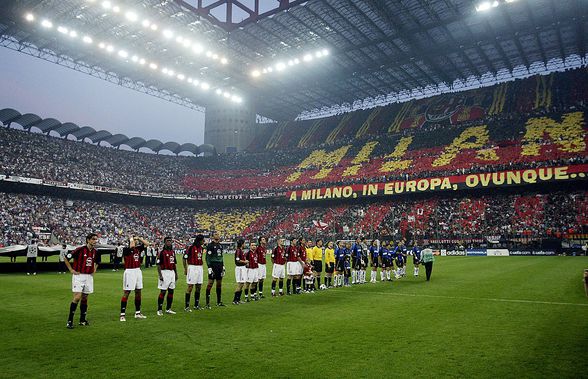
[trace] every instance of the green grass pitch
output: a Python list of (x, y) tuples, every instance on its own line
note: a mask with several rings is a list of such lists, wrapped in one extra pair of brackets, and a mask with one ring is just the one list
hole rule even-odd
[[(529, 378), (544, 377), (575, 378), (588, 376), (588, 303), (581, 280), (583, 269), (588, 267), (588, 259), (584, 257), (455, 257), (437, 258), (431, 283), (424, 282), (424, 268), (419, 278), (412, 277), (412, 263), (407, 268), (407, 277), (392, 283), (369, 284), (296, 296), (285, 296), (237, 306), (230, 304), (234, 288), (232, 256), (227, 256), (227, 274), (223, 288), (223, 300), (228, 307), (190, 313), (183, 313), (185, 282), (181, 268), (174, 304), (177, 315), (156, 316), (156, 268), (144, 269), (143, 311), (149, 318), (135, 321), (132, 293), (126, 324), (118, 321), (123, 271), (100, 270), (95, 276), (95, 293), (90, 297), (88, 316), (91, 327), (77, 327), (78, 309), (75, 330), (66, 330), (65, 325), (71, 294), (71, 275), (44, 274), (28, 277), (22, 274), (0, 275), (1, 328), (0, 355), (0, 377), (48, 377), (69, 378), (92, 377), (135, 377), (139, 378), (174, 377), (381, 377), (448, 377)], [(271, 282), (267, 280), (264, 291), (269, 296)]]

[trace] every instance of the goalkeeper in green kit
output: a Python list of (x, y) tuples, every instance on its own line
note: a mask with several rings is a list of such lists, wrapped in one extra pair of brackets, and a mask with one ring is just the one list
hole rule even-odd
[(206, 261), (208, 269), (208, 284), (206, 290), (206, 309), (210, 309), (210, 295), (213, 283), (216, 279), (216, 284), (217, 306), (226, 306), (221, 302), (222, 283), (222, 279), (225, 273), (225, 269), (223, 261), (223, 249), (220, 243), (220, 235), (218, 231), (214, 231), (212, 237), (212, 241), (208, 244), (206, 254)]

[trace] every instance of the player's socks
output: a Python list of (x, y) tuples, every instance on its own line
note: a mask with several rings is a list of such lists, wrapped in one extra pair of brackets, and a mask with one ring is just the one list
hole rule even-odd
[(168, 292), (166, 304), (166, 309), (169, 310), (170, 310), (173, 302), (173, 290), (171, 289), (169, 289)]
[(280, 279), (279, 284), (279, 293), (282, 294), (283, 294), (283, 290), (284, 282), (282, 279)]
[(221, 299), (222, 289), (219, 285), (218, 287), (217, 285), (216, 290), (217, 304), (221, 303)]
[(200, 293), (200, 285), (197, 285), (195, 289), (194, 302), (194, 307), (198, 308), (199, 307)]
[(140, 313), (141, 311), (141, 305), (142, 297), (139, 295), (135, 294), (135, 302), (134, 300), (135, 305), (135, 309), (136, 313)]
[(235, 291), (234, 293), (234, 297), (233, 302), (234, 303), (238, 302), (239, 291)]
[(238, 299), (239, 303), (241, 301), (241, 297), (243, 292), (243, 290), (240, 290), (238, 295)]
[(189, 308), (190, 304), (190, 295), (192, 294), (188, 293), (185, 293), (185, 308)]
[(274, 281), (272, 281), (271, 288), (271, 293), (274, 294), (275, 294), (276, 284), (276, 282)]
[(80, 306), (80, 322), (86, 321), (87, 308), (88, 308), (87, 300), (83, 298), (82, 298)]
[(248, 302), (250, 300), (248, 300), (249, 298), (249, 290), (247, 287), (244, 291), (245, 293), (245, 297)]
[(386, 275), (385, 271), (381, 271), (380, 274), (381, 281), (384, 281)]
[(158, 311), (160, 311), (162, 310), (163, 302), (165, 294), (165, 292), (163, 291), (159, 293), (158, 300)]
[(291, 284), (292, 280), (291, 279), (287, 279), (286, 284), (287, 292), (288, 294), (292, 292), (290, 292)]
[(121, 315), (125, 315), (126, 314), (126, 310), (127, 304), (128, 299), (124, 297), (122, 297), (121, 300), (121, 304), (120, 313)]
[(258, 293), (261, 297), (263, 294), (263, 290), (264, 280), (259, 280), (258, 285)]
[(206, 291), (206, 305), (209, 305), (210, 304), (210, 300), (211, 286), (207, 286)]
[(352, 284), (355, 284), (356, 282), (356, 271), (352, 271), (351, 274)]
[(70, 307), (68, 319), (69, 322), (73, 323), (73, 321), (74, 315), (78, 305), (77, 303), (72, 302), (70, 305)]

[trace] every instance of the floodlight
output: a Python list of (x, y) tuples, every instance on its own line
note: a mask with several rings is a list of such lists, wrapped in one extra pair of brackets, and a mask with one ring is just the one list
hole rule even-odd
[(161, 70), (163, 74), (167, 74), (168, 73), (168, 69), (164, 67), (165, 68), (161, 68), (163, 69)]
[(223, 64), (224, 65), (228, 64), (228, 62), (227, 58), (223, 57), (222, 57), (220, 61), (222, 65)]
[(158, 68), (157, 64), (153, 63), (151, 63), (150, 62), (149, 67), (154, 70)]
[(198, 54), (202, 52), (205, 49), (199, 44), (195, 44), (192, 48), (193, 52)]
[(162, 32), (162, 33), (164, 37), (169, 39), (173, 37), (173, 32), (167, 29)]
[(308, 54), (304, 55), (303, 60), (303, 61), (307, 62), (312, 61), (313, 57), (311, 56), (313, 55)]
[(125, 13), (125, 15), (126, 19), (132, 22), (136, 22), (138, 20), (138, 16), (135, 12), (131, 11), (129, 11)]
[(134, 62), (138, 62), (139, 58), (135, 55), (134, 54), (131, 58), (132, 61)]
[(116, 13), (120, 12), (120, 7), (118, 6), (114, 6), (112, 9), (114, 13)]
[(58, 32), (63, 34), (67, 34), (69, 31), (66, 27), (60, 26), (58, 26), (57, 29)]
[(323, 49), (322, 52), (323, 56), (325, 56), (329, 55), (329, 50), (327, 49)]
[(177, 77), (179, 80), (183, 81), (185, 78), (186, 77), (182, 74), (178, 74)]
[(321, 58), (322, 56), (322, 51), (319, 51), (315, 53), (315, 55), (317, 58)]
[(98, 44), (99, 48), (104, 49), (106, 46), (104, 42), (101, 42)]
[(282, 62), (280, 62), (276, 64), (276, 69), (277, 71), (281, 71), (285, 69), (286, 67), (286, 65)]
[(34, 15), (30, 13), (28, 13), (25, 15), (25, 19), (30, 22), (34, 21), (35, 19)]
[(218, 87), (215, 91), (215, 92), (217, 95), (221, 95), (222, 94), (222, 90), (219, 88)]
[(151, 24), (149, 20), (145, 19), (146, 20), (143, 20), (141, 24), (142, 24), (143, 27), (148, 28)]
[(112, 52), (114, 51), (114, 47), (111, 45), (107, 45), (106, 48), (107, 52), (111, 53)]
[(72, 38), (77, 38), (78, 35), (76, 31), (74, 30), (73, 30), (69, 32), (69, 36)]
[(83, 40), (84, 43), (91, 44), (93, 42), (92, 38), (88, 36), (84, 36), (82, 40)]
[(101, 3), (102, 7), (106, 9), (110, 9), (112, 5), (110, 1), (106, 0)]
[(128, 53), (124, 50), (119, 50), (118, 55), (123, 58), (127, 58), (128, 57)]
[(230, 98), (230, 96), (231, 96), (229, 92), (224, 92), (223, 95), (225, 98)]
[(52, 22), (48, 20), (44, 19), (41, 23), (42, 26), (46, 28), (52, 28), (53, 26)]
[(207, 90), (211, 87), (210, 86), (208, 83), (204, 82), (201, 83), (201, 87), (203, 90)]
[(139, 64), (142, 65), (144, 65), (146, 62), (146, 60), (142, 58), (139, 59)]
[(154, 31), (158, 30), (158, 26), (155, 24), (151, 24), (150, 29)]
[(260, 72), (259, 70), (253, 70), (251, 73), (252, 76), (255, 77), (259, 77), (261, 73)]

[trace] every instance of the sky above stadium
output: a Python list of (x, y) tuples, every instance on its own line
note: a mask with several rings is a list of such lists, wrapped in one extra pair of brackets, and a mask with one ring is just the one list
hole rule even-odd
[(21, 53), (5, 48), (0, 48), (0, 109), (12, 108), (22, 113), (34, 113), (43, 118), (54, 118), (62, 122), (73, 122), (80, 126), (90, 126), (97, 130), (107, 130), (113, 134), (121, 133), (131, 137), (137, 136), (146, 139), (158, 139), (163, 142), (172, 141), (180, 143), (190, 142), (199, 145), (204, 142), (204, 113), (174, 104), (158, 98), (122, 87), (112, 83)]

